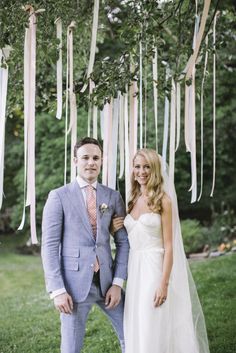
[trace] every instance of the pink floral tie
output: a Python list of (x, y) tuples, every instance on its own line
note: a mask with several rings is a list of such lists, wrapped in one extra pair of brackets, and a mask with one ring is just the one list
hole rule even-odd
[[(97, 215), (96, 204), (96, 197), (94, 189), (92, 185), (88, 185), (86, 188), (87, 200), (87, 207), (89, 219), (92, 229), (93, 235), (96, 241), (97, 231), (97, 218), (96, 213)], [(98, 272), (99, 268), (100, 268), (98, 260), (98, 258), (96, 258), (96, 261), (94, 265), (94, 272)]]

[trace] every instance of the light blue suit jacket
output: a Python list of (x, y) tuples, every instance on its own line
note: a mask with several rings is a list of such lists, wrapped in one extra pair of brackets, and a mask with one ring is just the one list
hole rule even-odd
[[(114, 277), (126, 279), (127, 275), (127, 267), (129, 248), (127, 233), (124, 227), (115, 233), (114, 239), (116, 247), (116, 253), (114, 261), (112, 257), (110, 243), (110, 234), (109, 229), (113, 215), (125, 216), (125, 208), (120, 193), (98, 183), (96, 195), (97, 205), (97, 233), (96, 242), (93, 236), (92, 231), (82, 193), (77, 181), (74, 182), (50, 192), (43, 211), (42, 232), (42, 257), (47, 291), (51, 292), (64, 287), (71, 296), (75, 302), (81, 302), (85, 300), (89, 292), (94, 273), (93, 268), (97, 256), (99, 260), (100, 268), (100, 281), (102, 293), (104, 296), (111, 285)], [(109, 207), (102, 211), (99, 207), (104, 203)]]

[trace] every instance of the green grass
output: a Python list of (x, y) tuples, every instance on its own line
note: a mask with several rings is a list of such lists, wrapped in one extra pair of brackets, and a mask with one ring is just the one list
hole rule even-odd
[[(59, 353), (60, 338), (59, 325), (59, 317), (45, 291), (40, 257), (34, 256), (24, 256), (10, 252), (5, 249), (0, 255), (0, 353)], [(192, 263), (191, 265), (205, 314), (209, 337), (211, 353), (234, 353), (236, 345), (235, 330), (236, 305), (235, 298), (235, 273), (236, 255), (231, 255), (215, 259)], [(94, 307), (90, 314), (87, 326), (83, 353), (120, 353), (118, 342), (110, 324), (98, 308)]]

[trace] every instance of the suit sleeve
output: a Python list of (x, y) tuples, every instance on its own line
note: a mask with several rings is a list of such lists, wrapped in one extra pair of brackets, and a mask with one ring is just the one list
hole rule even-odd
[(55, 190), (50, 192), (46, 203), (43, 211), (42, 226), (42, 250), (41, 252), (43, 265), (45, 276), (46, 288), (48, 292), (52, 292), (61, 288), (65, 287), (63, 279), (61, 274), (60, 255), (59, 257), (60, 246), (63, 229), (63, 209), (60, 198), (57, 192)]
[[(119, 278), (126, 279), (127, 277), (127, 268), (129, 251), (129, 247), (128, 236), (125, 227), (123, 227), (115, 233), (114, 238), (114, 240), (116, 248), (116, 252), (114, 266), (115, 264), (114, 273), (114, 277)], [(119, 216), (125, 216), (126, 214), (125, 210), (125, 206), (121, 196), (120, 193), (116, 192), (115, 213)]]

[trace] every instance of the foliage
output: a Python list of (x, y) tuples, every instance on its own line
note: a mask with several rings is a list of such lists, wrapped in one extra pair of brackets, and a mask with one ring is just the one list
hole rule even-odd
[(223, 204), (221, 206), (221, 211), (219, 212), (214, 212), (213, 210), (213, 214), (212, 223), (209, 229), (207, 230), (209, 242), (211, 246), (216, 246), (222, 243), (228, 243), (234, 239), (236, 238), (236, 218), (234, 210), (229, 207), (225, 207), (227, 206)]
[(203, 229), (199, 221), (195, 220), (186, 219), (181, 222), (181, 227), (184, 246), (185, 251), (188, 256), (191, 252), (192, 253), (200, 252), (203, 248), (207, 241), (204, 235)]
[[(0, 302), (0, 317), (4, 319), (0, 320), (0, 335), (1, 347), (0, 352), (9, 353), (46, 353), (59, 352), (60, 335), (59, 330), (59, 316), (45, 291), (40, 257), (24, 256), (6, 252), (0, 256), (0, 277), (1, 281)], [(234, 353), (234, 348), (236, 344), (234, 331), (235, 303), (235, 271), (234, 271), (236, 256), (232, 255), (212, 260), (208, 260), (203, 262), (191, 263), (194, 277), (205, 315), (211, 352), (218, 353)], [(95, 353), (99, 352), (106, 353), (116, 353), (120, 351), (117, 338), (110, 324), (100, 310), (94, 307), (89, 316), (86, 332), (85, 343), (83, 353)], [(5, 245), (7, 239), (1, 235), (0, 242)]]

